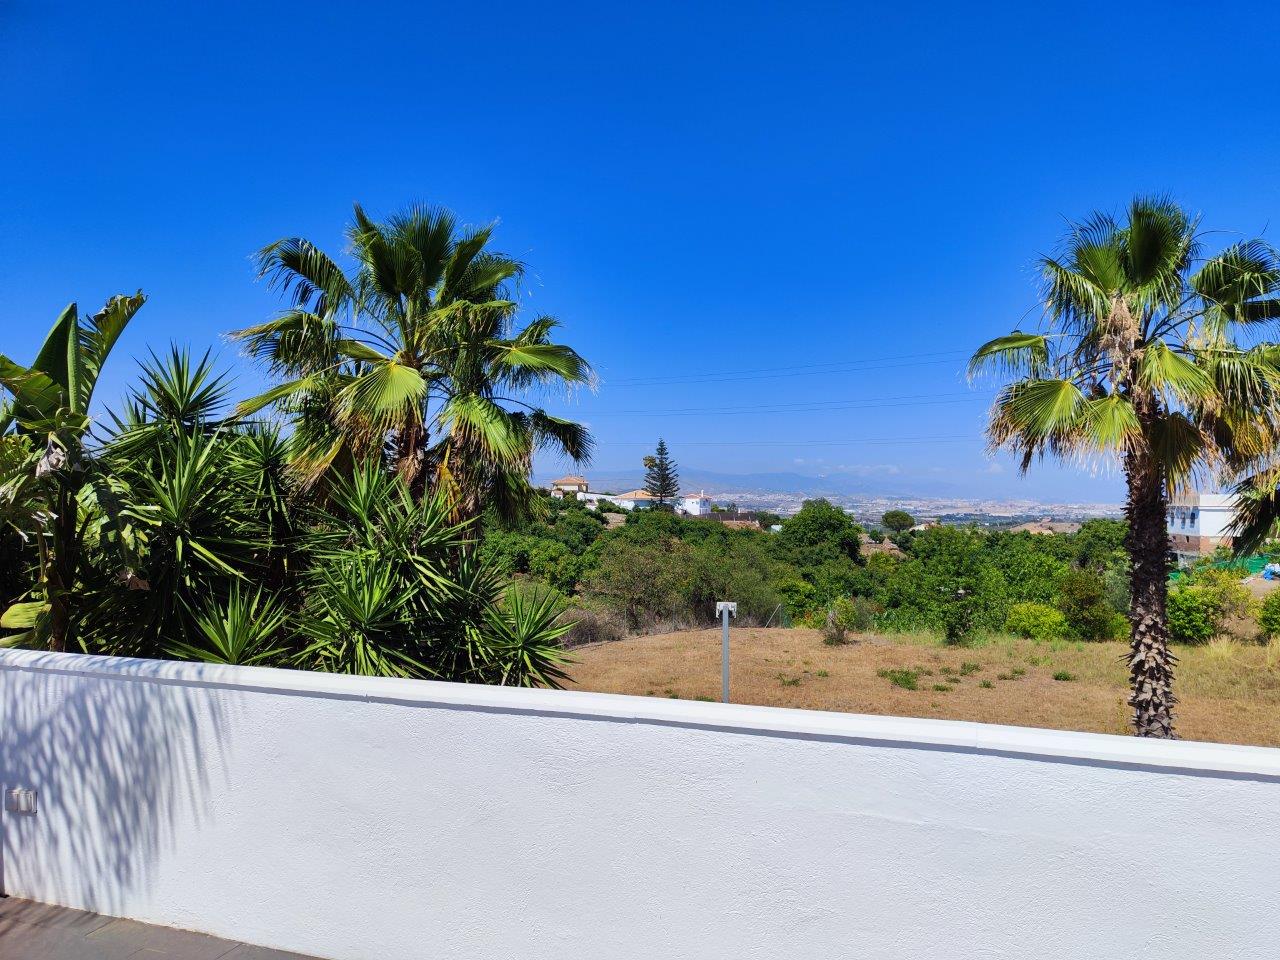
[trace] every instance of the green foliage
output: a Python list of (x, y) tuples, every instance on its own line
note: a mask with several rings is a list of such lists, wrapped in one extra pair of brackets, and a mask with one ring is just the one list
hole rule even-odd
[(1067, 572), (1059, 582), (1056, 603), (1074, 634), (1085, 641), (1103, 641), (1112, 639), (1115, 633), (1116, 611), (1108, 601), (1106, 585), (1101, 575), (1093, 571), (1076, 568)]
[[(76, 605), (69, 625), (85, 651), (156, 657), (170, 656), (226, 664), (263, 664), (367, 675), (436, 678), (486, 683), (555, 684), (562, 679), (563, 596), (549, 590), (529, 596), (505, 588), (494, 557), (469, 548), (470, 526), (455, 521), (455, 503), (438, 496), (416, 497), (406, 481), (375, 458), (358, 463), (319, 492), (296, 483), (288, 443), (275, 429), (227, 422), (221, 415), (228, 391), (206, 358), (195, 362), (176, 349), (144, 364), (140, 387), (131, 395), (99, 450), (75, 503), (84, 555), (76, 568)], [(555, 564), (579, 562), (579, 553), (604, 526), (579, 511), (557, 527), (559, 539), (535, 540), (524, 561), (551, 579), (559, 577)], [(0, 461), (0, 509), (11, 530), (41, 517), (38, 512), (22, 517), (9, 479), (24, 477), (34, 452), (25, 439), (5, 436), (0, 452), (14, 455)], [(49, 617), (48, 604), (38, 600), (14, 606), (4, 628), (25, 630)], [(36, 570), (27, 569), (24, 590), (31, 593)]]
[(1213, 601), (1203, 590), (1183, 587), (1170, 590), (1167, 601), (1167, 614), (1170, 633), (1173, 638), (1185, 642), (1205, 643), (1215, 635), (1215, 610)]
[(882, 524), (888, 529), (896, 533), (901, 533), (915, 525), (915, 520), (908, 512), (901, 510), (890, 510), (882, 515)]
[[(1206, 260), (1200, 253), (1205, 234), (1196, 217), (1163, 196), (1134, 197), (1122, 219), (1100, 212), (1068, 227), (1059, 253), (1042, 258), (1044, 322), (1037, 331), (1018, 330), (981, 345), (971, 358), (970, 375), (994, 374), (1002, 383), (986, 429), (991, 446), (1012, 452), (1024, 470), (1046, 455), (1069, 461), (1123, 462), (1129, 502), (1133, 636), (1137, 654), (1130, 659), (1135, 731), (1142, 736), (1173, 737), (1172, 663), (1164, 643), (1167, 545), (1164, 529), (1168, 491), (1191, 484), (1203, 473), (1257, 473), (1241, 481), (1240, 546), (1251, 549), (1270, 532), (1280, 512), (1276, 484), (1274, 424), (1280, 414), (1280, 366), (1272, 336), (1280, 315), (1280, 255), (1261, 239), (1238, 239)], [(1104, 602), (1072, 604), (1067, 618), (1082, 635), (1102, 636)], [(1201, 631), (1186, 599), (1186, 630)]]
[(877, 672), (877, 676), (889, 680), (891, 685), (907, 690), (917, 690), (920, 674), (919, 670), (901, 669), (882, 669)]
[[(82, 319), (74, 302), (62, 311), (30, 367), (0, 354), (0, 385), (11, 395), (11, 401), (0, 408), (0, 437), (14, 430), (29, 443), (24, 455), (15, 459), (13, 446), (8, 449), (2, 508), (12, 528), (17, 511), (36, 542), (40, 576), (31, 588), (43, 596), (42, 614), (24, 630), (23, 640), (45, 643), (53, 650), (65, 649), (74, 632), (84, 531), (79, 514), (81, 493), (98, 480), (95, 464), (84, 445), (89, 426), (88, 413), (101, 372), (117, 340), (146, 299), (140, 292), (133, 296), (115, 295), (98, 313)], [(109, 503), (101, 502), (100, 509), (110, 509)]]
[(279, 239), (258, 252), (259, 274), (286, 297), (289, 305), (277, 318), (233, 333), (280, 383), (236, 408), (242, 418), (273, 406), (292, 419), (291, 465), (305, 487), (333, 473), (345, 475), (361, 461), (386, 455), (417, 496), (429, 490), (450, 500), (456, 519), (474, 519), (487, 509), (506, 522), (527, 519), (538, 500), (527, 476), (534, 452), (546, 448), (578, 461), (589, 459), (593, 442), (583, 425), (556, 417), (522, 399), (537, 390), (557, 385), (572, 388), (592, 382), (592, 369), (573, 349), (551, 340), (559, 322), (543, 315), (520, 326), (514, 287), (523, 272), (520, 262), (491, 250), (492, 227), (462, 228), (447, 209), (416, 206), (378, 223), (356, 205), (346, 238), (357, 269), (349, 275), (316, 245), (301, 237)]
[[(1204, 567), (1194, 571), (1191, 576), (1183, 580), (1169, 595), (1169, 619), (1171, 632), (1175, 638), (1189, 642), (1203, 642), (1217, 635), (1229, 632), (1236, 622), (1255, 616), (1257, 612), (1257, 604), (1249, 590), (1239, 581), (1239, 570)], [(1178, 612), (1174, 611), (1176, 593)]]
[(664, 439), (659, 439), (654, 455), (644, 457), (644, 464), (646, 471), (644, 487), (645, 491), (655, 498), (656, 506), (668, 506), (677, 498), (679, 491), (679, 481), (676, 464), (670, 457)]
[(285, 649), (275, 643), (282, 638), (288, 614), (278, 599), (258, 591), (250, 595), (237, 585), (224, 603), (210, 597), (193, 618), (199, 639), (192, 643), (176, 642), (165, 650), (174, 658), (232, 665), (251, 665), (278, 659)]
[(509, 590), (501, 605), (490, 605), (485, 613), (488, 635), (480, 646), (484, 659), (479, 669), (489, 682), (520, 687), (546, 686), (557, 687), (568, 676), (563, 670), (568, 661), (559, 640), (573, 627), (561, 617), (563, 603), (554, 593)]
[(1258, 618), (1259, 626), (1266, 635), (1273, 638), (1280, 635), (1280, 591), (1273, 591), (1262, 602)]
[(1041, 640), (1057, 639), (1067, 636), (1069, 629), (1066, 618), (1060, 610), (1042, 603), (1030, 601), (1024, 601), (1011, 605), (1004, 627), (1008, 632), (1027, 638)]
[(857, 560), (859, 555), (859, 528), (844, 510), (823, 499), (806, 501), (797, 513), (783, 522), (782, 529), (775, 537), (776, 551), (780, 557), (800, 567), (817, 567), (828, 562), (844, 563)]
[(636, 630), (643, 624), (656, 620), (670, 620), (682, 607), (681, 589), (687, 581), (691, 564), (691, 547), (679, 541), (634, 544), (619, 538), (608, 542), (598, 554), (595, 568), (586, 585), (587, 592), (602, 599), (608, 606), (622, 614), (629, 630)]

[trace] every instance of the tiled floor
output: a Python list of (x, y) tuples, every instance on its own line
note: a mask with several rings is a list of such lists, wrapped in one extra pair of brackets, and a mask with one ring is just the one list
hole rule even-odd
[(301, 955), (223, 940), (201, 934), (161, 927), (11, 898), (0, 899), (0, 960), (315, 960)]

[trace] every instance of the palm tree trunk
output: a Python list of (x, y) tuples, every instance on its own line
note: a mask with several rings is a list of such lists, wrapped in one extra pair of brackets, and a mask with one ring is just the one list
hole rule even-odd
[(1132, 691), (1129, 703), (1134, 709), (1133, 721), (1137, 737), (1175, 738), (1173, 709), (1176, 699), (1172, 692), (1174, 656), (1170, 651), (1166, 607), (1170, 549), (1167, 530), (1167, 495), (1163, 471), (1150, 455), (1140, 452), (1130, 454), (1125, 461), (1127, 488), (1126, 516), (1128, 523), (1125, 546), (1130, 559), (1130, 602), (1131, 652), (1129, 660)]
[(53, 550), (45, 572), (46, 594), (49, 604), (49, 650), (56, 652), (67, 650), (71, 624), (71, 592), (74, 588), (78, 546), (78, 504), (76, 498), (63, 491), (59, 494), (57, 515), (54, 520)]
[(425, 429), (419, 424), (413, 423), (401, 428), (396, 437), (396, 471), (405, 481), (415, 499), (420, 501), (425, 493)]

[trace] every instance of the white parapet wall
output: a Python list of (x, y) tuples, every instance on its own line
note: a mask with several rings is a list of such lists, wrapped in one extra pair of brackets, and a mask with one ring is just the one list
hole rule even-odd
[(10, 894), (342, 960), (604, 960), (868, 958), (879, 960), (1271, 958), (1277, 956), (1280, 751), (990, 726), (575, 693), (355, 678), (284, 671), (8, 651), (0, 652), (0, 782), (37, 790), (37, 813), (3, 813), (3, 883)]

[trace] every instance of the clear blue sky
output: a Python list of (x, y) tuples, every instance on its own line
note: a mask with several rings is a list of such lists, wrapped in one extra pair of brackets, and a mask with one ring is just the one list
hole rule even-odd
[(690, 4), (168, 3), (90, 4), (0, 0), (0, 83), (4, 92), (0, 160), (0, 277), (7, 295), (0, 350), (25, 360), (67, 300), (95, 308), (109, 294), (143, 288), (149, 295), (104, 386), (113, 399), (149, 344), (217, 345), (247, 393), (261, 381), (220, 334), (271, 315), (279, 303), (252, 275), (249, 254), (273, 238), (302, 234), (337, 252), (353, 200), (384, 214), (416, 199), (444, 203), (469, 222), (500, 220), (499, 246), (529, 263), (528, 309), (560, 315), (565, 337), (598, 367), (601, 389), (568, 405), (597, 432), (599, 469), (629, 468), (663, 434), (682, 464), (721, 471), (859, 472), (894, 483), (939, 477), (968, 492), (1117, 500), (1118, 481), (1045, 465), (1019, 481), (1007, 461), (986, 459), (980, 435), (987, 393), (972, 393), (961, 375), (963, 351), (1010, 328), (1035, 307), (1033, 258), (1053, 247), (1065, 218), (1120, 206), (1136, 191), (1166, 191), (1204, 215), (1205, 226), (1256, 235), (1280, 212), (1280, 136), (1274, 54), (1280, 14), (1274, 4), (1099, 3), (990, 5), (760, 3)]

